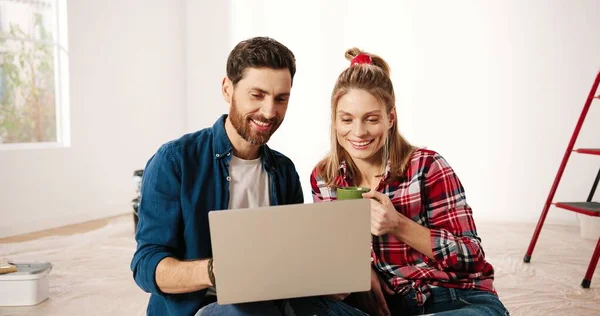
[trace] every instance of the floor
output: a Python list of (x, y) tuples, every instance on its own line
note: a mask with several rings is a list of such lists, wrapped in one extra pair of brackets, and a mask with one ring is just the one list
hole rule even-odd
[[(148, 296), (136, 286), (132, 279), (129, 265), (135, 246), (133, 235), (133, 221), (131, 216), (122, 216), (23, 236), (0, 239), (0, 257), (7, 257), (16, 262), (49, 261), (54, 267), (50, 275), (50, 298), (37, 306), (27, 307), (0, 307), (0, 316), (43, 315), (144, 315)], [(590, 289), (582, 289), (580, 285), (596, 242), (580, 238), (577, 226), (545, 226), (530, 264), (523, 264), (522, 258), (534, 228), (533, 224), (520, 224), (480, 222), (478, 228), (487, 257), (496, 270), (496, 286), (501, 299), (513, 315), (600, 315), (600, 271), (596, 272)]]

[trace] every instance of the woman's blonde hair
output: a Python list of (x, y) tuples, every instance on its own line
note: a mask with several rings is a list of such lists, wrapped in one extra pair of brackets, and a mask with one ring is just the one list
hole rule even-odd
[(339, 174), (342, 160), (346, 162), (346, 175), (354, 179), (357, 174), (357, 167), (342, 146), (338, 142), (335, 126), (338, 100), (352, 89), (360, 89), (369, 93), (385, 106), (385, 111), (388, 116), (393, 113), (396, 119), (389, 131), (387, 138), (382, 149), (382, 176), (389, 160), (390, 166), (390, 175), (387, 181), (399, 180), (403, 175), (414, 149), (402, 136), (398, 131), (394, 91), (390, 76), (390, 69), (385, 60), (376, 55), (364, 52), (357, 48), (351, 48), (346, 51), (345, 58), (351, 61), (359, 55), (368, 55), (372, 63), (365, 62), (353, 64), (339, 75), (332, 93), (331, 100), (331, 150), (323, 160), (316, 166), (319, 174), (329, 187), (338, 187), (342, 183), (336, 183), (336, 179)]

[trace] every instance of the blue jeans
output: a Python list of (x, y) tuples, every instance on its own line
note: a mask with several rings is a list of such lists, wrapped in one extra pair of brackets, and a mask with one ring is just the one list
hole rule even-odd
[(462, 316), (480, 315), (499, 316), (507, 316), (509, 313), (497, 296), (489, 292), (480, 290), (451, 289), (439, 287), (431, 289), (431, 297), (429, 297), (424, 306), (419, 307), (416, 302), (414, 289), (406, 295), (401, 297), (397, 296), (387, 298), (388, 304), (393, 316), (400, 313), (403, 315), (426, 315), (431, 314), (443, 316), (451, 315)]
[(260, 302), (225, 305), (219, 305), (215, 302), (204, 307), (197, 312), (195, 316), (217, 316), (221, 315), (244, 316), (250, 315), (271, 316), (311, 316), (315, 315), (320, 316), (366, 316), (368, 315), (342, 302), (337, 302), (321, 297), (308, 297), (304, 298), (300, 298)]

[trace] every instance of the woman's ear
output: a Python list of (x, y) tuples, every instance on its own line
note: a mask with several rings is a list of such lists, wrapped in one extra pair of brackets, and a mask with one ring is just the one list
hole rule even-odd
[(396, 111), (395, 107), (390, 110), (388, 117), (389, 128), (392, 128), (396, 122)]

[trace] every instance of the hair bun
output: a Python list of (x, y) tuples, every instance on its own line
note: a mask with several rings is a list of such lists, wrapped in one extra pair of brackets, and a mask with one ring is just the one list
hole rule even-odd
[(382, 58), (377, 55), (366, 52), (356, 47), (352, 47), (354, 48), (347, 49), (345, 53), (345, 58), (351, 62), (359, 55), (368, 55), (371, 59), (372, 63), (365, 63), (367, 64), (371, 64), (379, 68), (381, 68), (388, 77), (390, 76), (390, 68), (386, 61)]

